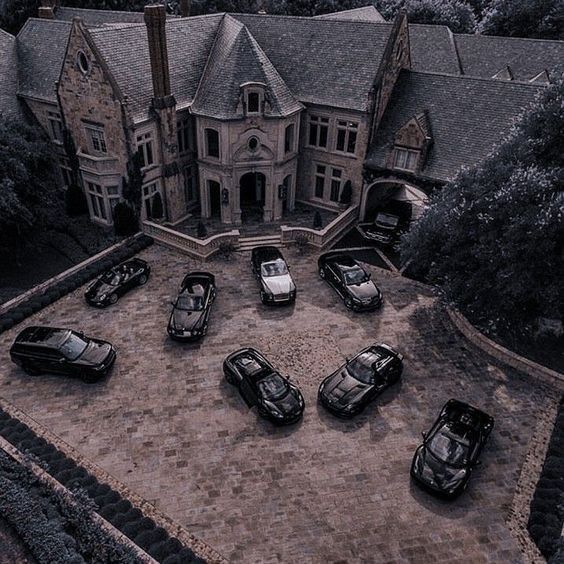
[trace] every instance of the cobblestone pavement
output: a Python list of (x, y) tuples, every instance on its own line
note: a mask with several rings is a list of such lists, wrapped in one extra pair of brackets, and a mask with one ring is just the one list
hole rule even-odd
[[(271, 309), (260, 304), (247, 253), (229, 262), (199, 263), (155, 245), (141, 254), (154, 268), (148, 284), (124, 297), (113, 307), (101, 311), (86, 307), (81, 288), (24, 322), (73, 327), (114, 342), (118, 348), (118, 363), (106, 381), (91, 385), (54, 376), (29, 377), (9, 362), (8, 348), (21, 325), (0, 336), (0, 394), (235, 562), (449, 562), (522, 562), (521, 554), (504, 523), (540, 409), (556, 398), (552, 390), (491, 363), (456, 334), (427, 288), (376, 269), (373, 274), (385, 294), (385, 305), (379, 313), (355, 314), (347, 311), (334, 292), (317, 277), (314, 255), (301, 257), (292, 250), (285, 251), (299, 290), (296, 307)], [(496, 428), (466, 494), (452, 503), (438, 501), (409, 483), (409, 466), (422, 430), (428, 428), (448, 398), (458, 397), (484, 409), (496, 417)], [(320, 380), (359, 348), (382, 339), (405, 353), (406, 365), (402, 383), (384, 394), (357, 419), (343, 423), (316, 406), (316, 391)], [(244, 345), (255, 345), (300, 385), (307, 403), (303, 422), (280, 430), (259, 419), (222, 377), (221, 362), (226, 354)], [(217, 275), (219, 294), (212, 311), (209, 334), (200, 345), (174, 344), (165, 335), (170, 301), (187, 269), (209, 269)]]

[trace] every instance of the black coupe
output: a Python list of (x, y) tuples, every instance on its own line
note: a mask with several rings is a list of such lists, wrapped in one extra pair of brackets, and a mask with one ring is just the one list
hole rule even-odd
[(216, 296), (215, 276), (207, 272), (193, 272), (186, 275), (181, 285), (179, 294), (171, 304), (173, 308), (169, 320), (167, 331), (171, 338), (184, 341), (197, 340), (206, 334), (212, 304)]
[(375, 309), (381, 307), (383, 298), (380, 290), (371, 279), (371, 275), (364, 270), (350, 255), (339, 253), (327, 253), (320, 256), (318, 260), (318, 268), (319, 276), (330, 284), (343, 300), (347, 308), (357, 311)]
[(93, 382), (104, 376), (111, 368), (116, 358), (116, 351), (110, 343), (102, 340), (88, 337), (81, 332), (65, 329), (36, 326), (30, 326), (21, 331), (16, 338), (10, 350), (11, 360), (29, 374), (37, 375), (43, 372), (76, 376), (87, 382)]
[(458, 400), (451, 399), (444, 406), (438, 418), (428, 433), (423, 433), (424, 442), (416, 449), (411, 468), (411, 476), (421, 485), (427, 489), (447, 497), (456, 497), (466, 489), (473, 469), (480, 464), (479, 456), (494, 426), (494, 419), (482, 411)]
[(116, 266), (107, 271), (86, 290), (85, 297), (86, 301), (92, 306), (103, 307), (116, 303), (121, 296), (136, 286), (144, 285), (148, 280), (151, 270), (148, 264), (144, 260), (135, 258)]
[(319, 400), (324, 407), (334, 414), (341, 417), (351, 417), (359, 413), (374, 399), (386, 389), (396, 383), (399, 379), (403, 370), (403, 356), (386, 344), (377, 344), (364, 349), (324, 380), (319, 387), (318, 396)]
[(304, 410), (304, 399), (298, 388), (292, 384), (283, 376), (279, 374), (260, 352), (252, 348), (244, 348), (231, 354), (224, 360), (223, 369), (226, 380), (231, 384), (236, 386), (249, 407), (257, 406), (259, 415), (277, 424), (291, 424), (301, 418)]
[(251, 258), (252, 270), (260, 285), (260, 293), (261, 301), (266, 304), (286, 304), (294, 302), (296, 298), (296, 286), (289, 272), (289, 268), (281, 252), (275, 246), (263, 246), (255, 247), (252, 251)]

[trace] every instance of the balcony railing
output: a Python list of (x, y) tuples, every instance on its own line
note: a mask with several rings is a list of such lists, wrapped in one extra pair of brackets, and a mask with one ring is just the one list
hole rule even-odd
[(81, 169), (98, 175), (111, 174), (120, 174), (119, 158), (110, 156), (95, 156), (86, 154), (79, 151), (77, 155), (79, 159)]
[(318, 230), (304, 227), (293, 227), (281, 226), (282, 240), (282, 244), (293, 243), (301, 237), (305, 237), (310, 244), (320, 249), (324, 248), (338, 236), (358, 218), (359, 210), (359, 206), (354, 206), (349, 208), (337, 217), (323, 229)]
[(240, 234), (238, 230), (234, 230), (212, 236), (206, 239), (198, 239), (163, 226), (149, 221), (143, 221), (143, 232), (151, 236), (159, 243), (170, 246), (183, 252), (195, 258), (203, 259), (207, 259), (219, 250), (222, 243), (229, 243), (235, 247), (238, 246)]

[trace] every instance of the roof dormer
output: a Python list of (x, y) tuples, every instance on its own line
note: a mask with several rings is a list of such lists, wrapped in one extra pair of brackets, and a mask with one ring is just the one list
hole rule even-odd
[(427, 155), (428, 150), (433, 141), (431, 127), (429, 117), (427, 111), (423, 111), (413, 117), (400, 128), (396, 133), (394, 137), (394, 143), (388, 158), (388, 163), (390, 168), (412, 172), (415, 172), (422, 169)]
[(240, 85), (240, 111), (246, 116), (259, 116), (270, 113), (271, 110), (269, 98), (266, 84), (259, 82), (247, 82)]
[(510, 66), (506, 66), (506, 67), (502, 69), (492, 76), (493, 79), (506, 80), (510, 81), (514, 79), (513, 71), (511, 70)]

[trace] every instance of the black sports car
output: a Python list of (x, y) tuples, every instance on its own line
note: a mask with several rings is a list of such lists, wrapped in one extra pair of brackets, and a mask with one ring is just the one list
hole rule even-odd
[(392, 213), (381, 211), (378, 212), (374, 221), (371, 225), (364, 227), (364, 237), (371, 240), (378, 242), (384, 245), (394, 245), (399, 239), (401, 226), (400, 217)]
[(291, 303), (295, 301), (296, 297), (296, 287), (283, 256), (277, 248), (272, 246), (263, 246), (253, 248), (251, 258), (252, 270), (260, 285), (260, 294), (262, 302), (266, 304)]
[(364, 270), (350, 255), (338, 253), (327, 253), (320, 256), (318, 260), (318, 268), (319, 276), (331, 285), (343, 300), (347, 308), (357, 311), (375, 309), (381, 307), (383, 298), (380, 290), (371, 279), (371, 275)]
[(103, 307), (116, 303), (120, 296), (137, 286), (143, 285), (147, 282), (151, 270), (148, 264), (144, 260), (135, 258), (118, 265), (107, 271), (86, 290), (85, 297), (86, 301), (91, 305), (98, 307)]
[(321, 383), (318, 393), (318, 399), (324, 407), (334, 414), (341, 417), (351, 417), (359, 413), (374, 399), (386, 389), (396, 383), (399, 379), (403, 370), (403, 356), (386, 344), (377, 344), (364, 349), (329, 376)]
[(207, 331), (211, 306), (216, 296), (215, 276), (206, 272), (193, 272), (186, 275), (181, 285), (179, 294), (171, 304), (173, 308), (170, 316), (167, 330), (172, 339), (185, 341), (196, 340), (204, 336)]
[(224, 360), (223, 369), (226, 380), (231, 384), (237, 386), (241, 395), (249, 407), (257, 406), (259, 415), (277, 424), (291, 424), (301, 418), (304, 410), (304, 401), (301, 392), (283, 376), (279, 374), (260, 352), (252, 348), (244, 348), (231, 354)]
[(110, 343), (102, 340), (88, 337), (82, 333), (68, 329), (34, 326), (30, 326), (21, 331), (16, 338), (10, 350), (11, 360), (29, 374), (37, 375), (43, 372), (76, 376), (87, 382), (93, 382), (104, 376), (111, 368), (116, 358), (116, 351)]
[(422, 486), (436, 493), (452, 498), (460, 494), (466, 489), (473, 469), (480, 463), (479, 456), (494, 426), (494, 419), (480, 410), (458, 400), (451, 399), (444, 406), (438, 418), (428, 433), (423, 433), (424, 442), (416, 449), (411, 468), (411, 476)]

